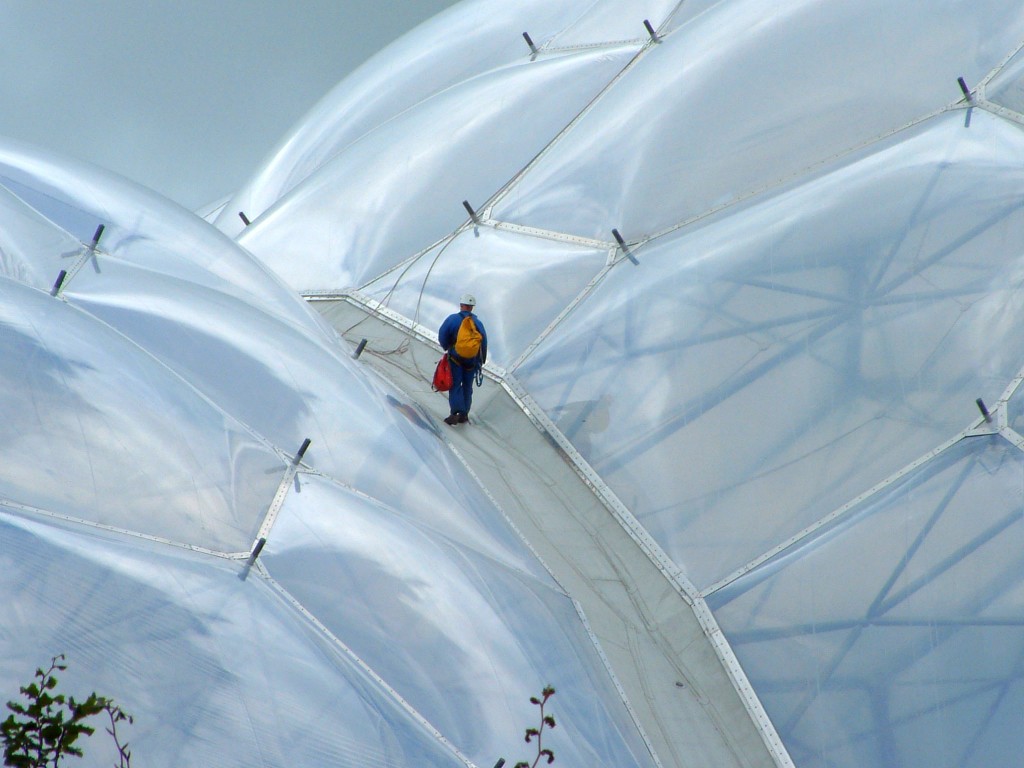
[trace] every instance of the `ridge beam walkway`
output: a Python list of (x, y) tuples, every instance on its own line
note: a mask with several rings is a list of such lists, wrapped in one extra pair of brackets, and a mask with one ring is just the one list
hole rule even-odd
[(571, 460), (550, 436), (540, 430), (493, 375), (475, 390), (470, 424), (450, 428), (441, 421), (449, 413), (447, 395), (431, 390), (430, 379), (441, 352), (437, 344), (349, 296), (307, 297), (315, 309), (354, 347), (365, 337), (367, 344), (359, 359), (407, 394), (434, 418), (437, 427), (564, 588), (580, 605), (655, 758), (664, 768), (784, 768), (793, 765), (770, 727), (768, 735), (756, 723), (714, 647), (711, 639), (683, 596), (579, 475)]

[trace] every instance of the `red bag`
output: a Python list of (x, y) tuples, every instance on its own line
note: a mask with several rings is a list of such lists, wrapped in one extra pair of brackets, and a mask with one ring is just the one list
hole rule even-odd
[(448, 355), (446, 354), (441, 357), (438, 363), (433, 376), (432, 385), (433, 390), (439, 392), (446, 392), (451, 389), (453, 382), (453, 378)]

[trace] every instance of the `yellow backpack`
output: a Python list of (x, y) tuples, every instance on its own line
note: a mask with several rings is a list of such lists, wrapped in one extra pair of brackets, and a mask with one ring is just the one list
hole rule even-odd
[(474, 321), (472, 316), (467, 316), (463, 319), (458, 331), (454, 347), (455, 353), (461, 358), (468, 360), (474, 359), (480, 353), (483, 337), (479, 331)]

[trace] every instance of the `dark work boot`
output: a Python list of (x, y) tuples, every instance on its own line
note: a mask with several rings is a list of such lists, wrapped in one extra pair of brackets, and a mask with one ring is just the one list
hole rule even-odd
[(453, 426), (460, 423), (459, 414), (457, 413), (453, 413), (444, 419), (444, 422), (447, 424)]

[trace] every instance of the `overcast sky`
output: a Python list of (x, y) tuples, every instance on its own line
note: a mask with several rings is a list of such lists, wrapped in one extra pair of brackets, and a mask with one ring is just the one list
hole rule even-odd
[(450, 5), (456, 0), (0, 0), (0, 133), (106, 167), (151, 187), (193, 210), (221, 198), (237, 188), (298, 119), (349, 72), (398, 36)]

